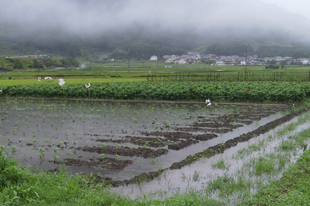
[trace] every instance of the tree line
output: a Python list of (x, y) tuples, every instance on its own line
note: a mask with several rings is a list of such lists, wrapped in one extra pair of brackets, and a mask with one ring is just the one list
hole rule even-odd
[(80, 64), (77, 59), (73, 58), (55, 59), (27, 59), (9, 58), (0, 58), (0, 66), (1, 68), (12, 69), (21, 69), (40, 68), (44, 68), (63, 67), (79, 67)]

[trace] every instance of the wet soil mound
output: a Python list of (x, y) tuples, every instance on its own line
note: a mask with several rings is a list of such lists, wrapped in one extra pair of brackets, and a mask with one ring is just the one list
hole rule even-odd
[(96, 146), (91, 147), (85, 146), (87, 147), (78, 147), (77, 150), (87, 151), (90, 152), (94, 152), (100, 154), (109, 154), (113, 155), (130, 156), (130, 157), (135, 156), (146, 158), (151, 158), (156, 157), (167, 154), (169, 150), (165, 149), (161, 149), (155, 150), (148, 148), (143, 148), (141, 147), (137, 148), (123, 147), (125, 146), (115, 147), (110, 146), (100, 147), (94, 147)]
[(106, 158), (102, 158), (83, 160), (77, 159), (67, 158), (62, 161), (49, 161), (56, 164), (60, 164), (64, 163), (65, 165), (72, 166), (94, 167), (98, 167), (109, 170), (121, 170), (123, 169), (130, 164), (134, 163), (133, 162), (132, 160), (117, 160), (113, 158), (105, 157)]
[(191, 145), (199, 143), (199, 141), (190, 139), (191, 140), (182, 140), (179, 142), (178, 142), (175, 144), (168, 145), (168, 149), (175, 150), (180, 150)]
[(147, 136), (160, 136), (164, 137), (170, 141), (188, 140), (200, 140), (204, 141), (217, 137), (217, 135), (215, 134), (210, 134), (194, 135), (190, 133), (180, 132), (143, 132), (142, 134), (146, 135)]

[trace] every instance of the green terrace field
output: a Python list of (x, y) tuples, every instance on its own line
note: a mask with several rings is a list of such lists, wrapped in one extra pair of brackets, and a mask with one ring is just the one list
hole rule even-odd
[[(130, 59), (130, 66), (127, 59), (120, 60), (116, 60), (113, 62), (107, 60), (97, 61), (93, 61), (89, 60), (79, 59), (80, 64), (85, 64), (86, 70), (84, 69), (78, 70), (79, 65), (74, 66), (66, 62), (67, 60), (62, 63), (62, 60), (56, 59), (48, 65), (42, 65), (38, 67), (31, 59), (23, 59), (19, 61), (25, 62), (26, 67), (23, 68), (19, 67), (12, 67), (15, 65), (6, 59), (0, 59), (0, 68), (6, 68), (12, 71), (29, 72), (37, 73), (38, 70), (47, 72), (49, 72), (45, 70), (56, 68), (54, 67), (62, 67), (73, 68), (74, 70), (65, 71), (65, 70), (52, 71), (50, 72), (71, 73), (92, 73), (97, 71), (105, 73), (106, 72), (116, 72), (127, 73), (128, 71), (133, 72), (140, 72), (144, 73), (149, 71), (154, 72), (194, 72), (217, 71), (245, 71), (245, 66), (236, 65), (236, 66), (225, 65), (223, 66), (213, 66), (199, 62), (195, 64), (186, 64), (182, 65), (174, 64), (165, 64), (163, 60), (155, 61)], [(275, 71), (309, 71), (310, 67), (305, 66), (301, 65), (286, 65), (283, 69), (279, 69)], [(247, 68), (248, 71), (257, 71), (266, 70), (264, 66), (252, 66), (248, 65)], [(168, 66), (173, 67), (168, 69)], [(34, 67), (29, 67), (29, 65)]]
[[(219, 70), (224, 71), (244, 71), (246, 66), (237, 65), (233, 66), (229, 65), (217, 66), (212, 66), (209, 64), (205, 64), (201, 62), (194, 64), (186, 64), (182, 65), (176, 64), (167, 64), (162, 60), (157, 61), (141, 60), (131, 60), (130, 63), (130, 68), (129, 66), (130, 71), (144, 71), (165, 72), (194, 72), (215, 71)], [(92, 69), (103, 69), (107, 71), (124, 71), (124, 72), (128, 71), (128, 60), (117, 60), (114, 62), (103, 61), (97, 62), (93, 62), (93, 64), (87, 64), (87, 68)], [(299, 65), (286, 65), (283, 69), (279, 69), (275, 71), (309, 71), (310, 67)], [(252, 66), (248, 65), (246, 70), (253, 71), (257, 71), (266, 70), (264, 66)], [(173, 68), (165, 68), (169, 66)]]
[(264, 66), (248, 66), (246, 70), (244, 66), (212, 66), (199, 63), (192, 65), (171, 65), (173, 68), (165, 68), (164, 64), (147, 61), (144, 65), (148, 65), (148, 68), (131, 66), (129, 73), (125, 63), (121, 66), (116, 66), (110, 65), (110, 67), (99, 64), (92, 65), (86, 69), (67, 69), (63, 70), (41, 69), (15, 69), (5, 73), (0, 73), (0, 85), (16, 85), (43, 84), (37, 82), (37, 78), (51, 77), (55, 79), (61, 78), (68, 79), (67, 84), (89, 83), (96, 83), (142, 81), (227, 81), (298, 81), (310, 81), (310, 67), (292, 66), (288, 66), (284, 69), (272, 70), (274, 69), (265, 69)]

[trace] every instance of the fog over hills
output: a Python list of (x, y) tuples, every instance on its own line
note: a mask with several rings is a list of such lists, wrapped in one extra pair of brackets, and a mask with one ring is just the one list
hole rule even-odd
[(291, 13), (274, 5), (270, 5), (258, 0), (190, 0), (104, 0), (29, 0), (25, 1), (15, 0), (0, 0), (0, 41), (7, 46), (13, 44), (35, 48), (48, 52), (72, 53), (74, 57), (82, 54), (81, 49), (91, 50), (95, 52), (111, 52), (118, 48), (124, 49), (131, 48), (142, 54), (144, 49), (148, 51), (153, 47), (154, 53), (175, 52), (181, 52), (216, 43), (229, 43), (233, 42), (254, 44), (257, 48), (262, 45), (293, 46), (308, 45), (310, 41), (310, 21), (302, 15)]

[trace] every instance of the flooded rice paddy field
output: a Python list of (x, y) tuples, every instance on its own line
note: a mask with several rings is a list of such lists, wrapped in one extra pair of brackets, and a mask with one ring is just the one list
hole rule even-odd
[[(191, 192), (202, 193), (209, 197), (225, 203), (224, 205), (235, 205), (239, 204), (250, 195), (254, 193), (271, 182), (282, 177), (282, 173), (287, 167), (296, 162), (304, 150), (309, 149), (310, 138), (294, 140), (294, 135), (310, 128), (309, 122), (310, 116), (310, 112), (299, 115), (269, 131), (253, 137), (247, 141), (241, 142), (208, 158), (201, 158), (191, 164), (187, 164), (180, 168), (166, 170), (162, 173), (150, 181), (120, 186), (113, 190), (133, 199), (149, 197), (154, 198), (166, 198), (176, 194), (182, 194)], [(309, 120), (298, 124), (293, 130), (283, 133), (287, 128), (295, 124), (302, 118)], [(292, 148), (288, 152), (287, 148), (289, 144)], [(261, 161), (267, 162), (261, 166), (260, 165)]]
[[(64, 164), (65, 169), (71, 173), (100, 174), (100, 179), (107, 180), (125, 194), (134, 197), (152, 192), (159, 189), (167, 194), (173, 194), (171, 188), (180, 188), (173, 192), (196, 188), (201, 177), (210, 173), (213, 162), (222, 157), (232, 157), (232, 151), (236, 151), (254, 139), (258, 139), (263, 134), (288, 121), (292, 121), (300, 113), (292, 114), (290, 105), (281, 104), (277, 105), (258, 104), (246, 105), (213, 105), (209, 107), (204, 104), (164, 103), (101, 102), (83, 101), (70, 101), (11, 99), (1, 99), (1, 112), (0, 126), (1, 144), (8, 148), (13, 158), (18, 159), (20, 164), (25, 165), (29, 164), (42, 171), (53, 171), (61, 170)], [(198, 181), (187, 182), (187, 178), (194, 178)], [(231, 160), (231, 165), (238, 165), (238, 161)], [(199, 159), (202, 155), (212, 157)], [(224, 173), (220, 171), (215, 171), (215, 173)], [(141, 185), (144, 181), (149, 182)]]

